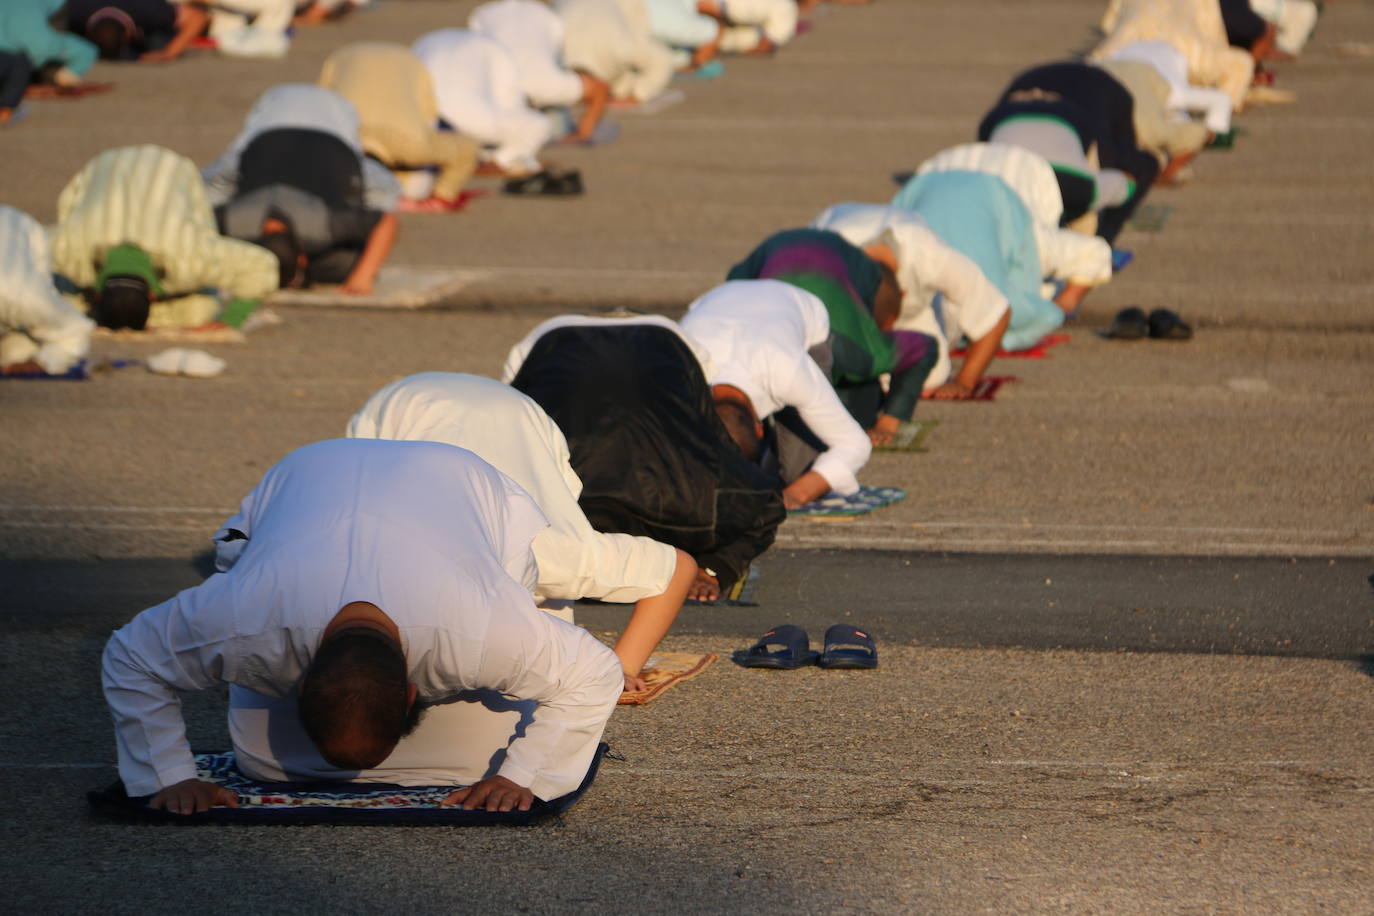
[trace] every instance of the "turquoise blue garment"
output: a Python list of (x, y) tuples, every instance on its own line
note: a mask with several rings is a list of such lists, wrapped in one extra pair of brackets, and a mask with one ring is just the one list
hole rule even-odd
[(1008, 298), (1011, 313), (1010, 324), (1001, 344), (1009, 350), (1028, 349), (1063, 324), (1065, 313), (1052, 301), (1041, 296), (1042, 275), (1037, 241), (1031, 215), (1021, 199), (1002, 179), (988, 174), (964, 171), (933, 172), (912, 178), (896, 195), (891, 204), (918, 213), (942, 240), (974, 261), (994, 285)]
[(35, 69), (50, 63), (57, 63), (80, 75), (85, 73), (95, 61), (98, 52), (93, 44), (75, 35), (53, 29), (47, 20), (62, 4), (62, 0), (3, 0), (0, 4), (0, 50), (21, 53), (27, 56)]

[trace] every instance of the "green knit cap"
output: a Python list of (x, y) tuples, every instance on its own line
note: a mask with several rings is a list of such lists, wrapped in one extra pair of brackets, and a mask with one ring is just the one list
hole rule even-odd
[(95, 289), (102, 292), (109, 278), (117, 276), (137, 277), (145, 281), (148, 285), (150, 292), (160, 297), (165, 294), (150, 256), (139, 247), (129, 244), (122, 244), (110, 249), (96, 279)]

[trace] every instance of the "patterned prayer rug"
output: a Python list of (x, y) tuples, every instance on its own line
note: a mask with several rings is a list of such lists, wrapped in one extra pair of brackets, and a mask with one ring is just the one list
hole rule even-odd
[(896, 487), (875, 487), (861, 486), (858, 492), (849, 496), (829, 496), (788, 511), (789, 516), (817, 518), (832, 517), (848, 517), (866, 514), (883, 507), (906, 498), (906, 491)]
[(643, 705), (653, 701), (670, 688), (699, 674), (719, 657), (715, 654), (699, 654), (676, 652), (659, 652), (650, 657), (640, 675), (649, 684), (644, 691), (624, 692), (618, 701), (618, 705)]
[(0, 381), (11, 379), (16, 380), (58, 380), (81, 381), (90, 380), (90, 370), (86, 360), (80, 360), (64, 373), (56, 374), (47, 373), (40, 370), (0, 373)]
[(251, 779), (238, 770), (231, 752), (196, 755), (197, 777), (224, 785), (239, 796), (239, 808), (218, 807), (199, 814), (184, 815), (148, 808), (147, 797), (128, 797), (119, 781), (104, 790), (91, 791), (86, 795), (94, 813), (123, 819), (170, 824), (342, 825), (472, 826), (498, 824), (531, 824), (560, 813), (577, 801), (594, 780), (608, 745), (601, 743), (586, 776), (575, 790), (550, 801), (536, 800), (529, 811), (492, 812), (440, 806), (440, 802), (458, 786), (410, 787), (379, 783), (303, 782), (273, 783)]

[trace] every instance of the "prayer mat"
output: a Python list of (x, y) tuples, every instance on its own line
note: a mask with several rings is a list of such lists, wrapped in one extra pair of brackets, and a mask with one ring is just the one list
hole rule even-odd
[(680, 103), (686, 99), (686, 93), (679, 89), (669, 89), (653, 99), (643, 103), (632, 104), (612, 103), (612, 109), (625, 114), (646, 115), (652, 115), (657, 114)]
[(724, 606), (757, 607), (759, 603), (753, 599), (761, 573), (760, 568), (757, 564), (751, 564), (745, 576), (736, 582), (726, 594), (712, 601), (703, 601), (688, 599), (693, 606)]
[(39, 370), (5, 373), (0, 373), (0, 380), (57, 380), (82, 381), (91, 379), (90, 369), (86, 360), (80, 360), (65, 372), (58, 374), (49, 373)]
[(622, 132), (622, 127), (618, 123), (604, 119), (597, 124), (588, 140), (580, 141), (580, 145), (589, 146), (599, 146), (613, 142), (619, 138)]
[(1019, 381), (1018, 377), (1008, 376), (985, 376), (976, 384), (972, 397), (968, 400), (977, 401), (993, 401), (997, 393), (1004, 384)]
[(25, 98), (34, 99), (74, 99), (94, 94), (99, 94), (114, 90), (116, 83), (83, 83), (73, 86), (34, 85), (27, 88), (24, 94)]
[(182, 327), (162, 327), (137, 330), (126, 328), (115, 329), (100, 327), (94, 329), (93, 338), (122, 341), (146, 341), (150, 340), (195, 343), (243, 343), (246, 339), (243, 331), (227, 326), (202, 329)]
[(656, 699), (664, 692), (675, 685), (698, 675), (720, 656), (713, 654), (699, 654), (676, 652), (663, 652), (652, 655), (646, 662), (640, 674), (648, 686), (644, 691), (624, 692), (618, 700), (618, 705), (644, 705)]
[[(996, 358), (1017, 358), (1040, 359), (1049, 358), (1048, 350), (1053, 347), (1070, 339), (1071, 335), (1067, 333), (1047, 335), (1031, 347), (1026, 349), (1011, 351), (999, 349), (996, 354)], [(966, 355), (966, 348), (961, 348), (950, 352), (951, 357), (962, 357)]]
[(237, 769), (232, 752), (196, 755), (197, 777), (228, 787), (239, 796), (239, 808), (218, 807), (198, 814), (184, 815), (148, 808), (148, 796), (129, 798), (120, 782), (86, 794), (94, 813), (120, 819), (163, 824), (193, 825), (210, 824), (373, 826), (478, 826), (498, 824), (528, 825), (561, 813), (578, 800), (594, 780), (608, 745), (602, 742), (581, 784), (568, 794), (549, 801), (536, 799), (529, 811), (491, 812), (438, 805), (456, 786), (409, 787), (380, 783), (298, 782), (261, 782), (245, 776)]
[(1127, 226), (1135, 231), (1147, 233), (1156, 233), (1161, 231), (1173, 211), (1173, 207), (1165, 204), (1158, 204), (1146, 203), (1141, 205), (1127, 222)]
[(395, 266), (382, 269), (370, 295), (351, 295), (339, 292), (338, 287), (333, 285), (317, 286), (302, 290), (280, 290), (269, 296), (269, 302), (274, 305), (389, 308), (412, 309), (436, 305), (459, 292), (484, 276), (486, 272), (478, 270)]
[(1374, 57), (1374, 42), (1346, 41), (1335, 44), (1333, 48), (1336, 54), (1347, 57), (1366, 58)]
[(789, 516), (796, 517), (822, 518), (829, 517), (851, 517), (865, 514), (906, 498), (906, 491), (896, 487), (875, 487), (861, 486), (858, 492), (849, 496), (829, 496), (788, 511)]
[(876, 446), (875, 450), (882, 451), (926, 452), (925, 442), (932, 430), (939, 424), (939, 420), (913, 420), (900, 424), (891, 443), (886, 445)]
[(1245, 102), (1251, 104), (1289, 104), (1297, 101), (1297, 93), (1290, 90), (1279, 89), (1272, 86), (1250, 86), (1245, 95)]
[(705, 81), (712, 80), (724, 75), (726, 69), (722, 61), (712, 60), (697, 68), (680, 71), (673, 78), (682, 80)]

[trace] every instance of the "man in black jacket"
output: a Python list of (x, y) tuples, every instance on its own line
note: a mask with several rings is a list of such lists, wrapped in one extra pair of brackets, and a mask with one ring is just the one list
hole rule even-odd
[(761, 429), (752, 418), (742, 419), (714, 401), (699, 355), (674, 323), (658, 316), (633, 315), (613, 317), (564, 316), (543, 323), (511, 351), (502, 379), (538, 402), (560, 427), (569, 443), (572, 466), (585, 485), (579, 503), (595, 529), (647, 536), (682, 549), (693, 556), (700, 568), (689, 598), (714, 601), (747, 573), (750, 562), (770, 546), (784, 515), (780, 482), (743, 455), (744, 448), (756, 452)]

